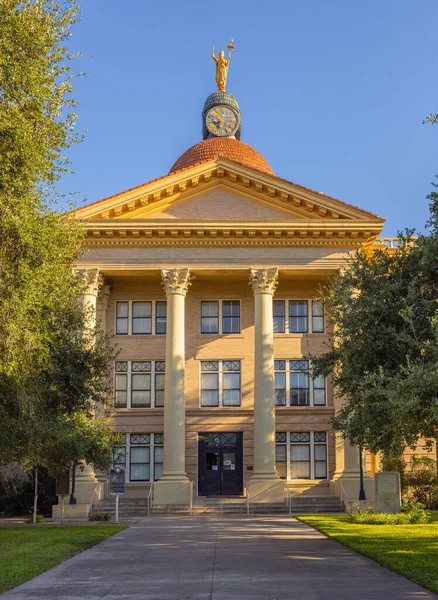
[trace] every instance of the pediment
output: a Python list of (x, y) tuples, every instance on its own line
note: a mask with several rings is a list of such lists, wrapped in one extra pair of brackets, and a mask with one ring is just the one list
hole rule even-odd
[(196, 198), (171, 202), (161, 210), (153, 213), (145, 211), (143, 216), (137, 213), (136, 218), (171, 219), (178, 219), (186, 221), (199, 219), (206, 220), (232, 219), (242, 220), (246, 219), (274, 221), (293, 218), (303, 218), (298, 215), (291, 215), (290, 211), (280, 210), (253, 199), (249, 199), (227, 190), (219, 187)]
[(150, 221), (155, 220), (177, 221), (222, 220), (254, 220), (277, 222), (286, 221), (329, 221), (335, 223), (341, 221), (365, 221), (383, 225), (384, 219), (357, 207), (344, 203), (339, 200), (268, 174), (241, 165), (227, 159), (219, 158), (155, 180), (78, 209), (73, 213), (76, 218), (89, 221), (112, 220), (116, 226), (118, 220)]

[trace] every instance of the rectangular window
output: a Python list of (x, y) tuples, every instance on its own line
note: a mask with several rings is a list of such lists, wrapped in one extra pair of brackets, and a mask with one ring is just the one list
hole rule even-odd
[(327, 479), (328, 474), (327, 467), (327, 432), (276, 432), (276, 455), (277, 459), (276, 466), (278, 474), (283, 478), (292, 479)]
[(226, 407), (233, 406), (240, 406), (241, 400), (241, 366), (239, 360), (222, 360), (218, 361), (201, 361), (201, 406), (206, 407), (217, 406), (222, 406)]
[[(273, 329), (274, 333), (291, 333), (305, 334), (309, 332), (314, 333), (324, 333), (324, 303), (319, 300), (273, 300)], [(288, 317), (286, 320), (286, 302), (288, 302)]]
[(155, 407), (164, 407), (164, 395), (165, 373), (165, 361), (156, 361), (155, 364)]
[(150, 300), (146, 301), (116, 301), (116, 335), (137, 335), (166, 334), (166, 315), (167, 305), (166, 301), (157, 301)]
[(150, 481), (150, 440), (151, 438), (150, 434), (130, 434), (130, 482), (141, 481)]
[(285, 300), (273, 300), (273, 329), (274, 333), (285, 333)]
[(148, 408), (155, 407), (159, 408), (164, 406), (165, 361), (117, 361), (115, 364), (114, 408)]
[(299, 361), (289, 361), (290, 371), (290, 406), (310, 406), (309, 385), (309, 362), (305, 360)]
[(276, 406), (326, 406), (326, 382), (325, 377), (321, 376), (313, 378), (311, 377), (309, 360), (303, 359), (297, 359), (293, 360), (274, 360), (274, 374), (275, 402)]
[(324, 333), (324, 306), (322, 301), (312, 300), (312, 333)]
[(236, 300), (225, 300), (221, 301), (215, 300), (203, 300), (201, 303), (201, 334), (223, 334), (240, 333), (240, 301)]
[(233, 333), (240, 333), (240, 301), (222, 301), (222, 334)]
[(308, 300), (289, 300), (289, 333), (308, 333)]
[(314, 479), (323, 479), (327, 478), (327, 437), (326, 432), (314, 432)]
[(132, 302), (132, 334), (152, 334), (152, 302), (148, 301), (149, 302)]
[(285, 432), (276, 433), (276, 468), (279, 476), (283, 479), (287, 479), (287, 435)]
[(115, 394), (114, 403), (116, 408), (123, 408), (127, 407), (127, 400), (128, 378), (127, 374), (128, 368), (128, 363), (124, 361), (122, 362), (115, 362)]
[(129, 312), (129, 302), (116, 302), (116, 334), (121, 335), (128, 334)]
[(132, 361), (131, 366), (132, 371), (131, 378), (131, 408), (140, 407), (151, 408), (151, 361), (146, 361), (138, 362)]
[(290, 449), (290, 473), (291, 479), (311, 479), (310, 433), (306, 432), (292, 432), (290, 435), (290, 440), (291, 444)]
[(275, 360), (274, 363), (275, 374), (274, 375), (275, 399), (275, 404), (278, 406), (286, 406), (286, 361), (282, 360)]
[(162, 335), (166, 334), (167, 309), (167, 301), (157, 301), (155, 305), (156, 309), (155, 330), (156, 335)]
[(219, 334), (219, 301), (201, 301), (201, 333), (206, 334)]
[(162, 474), (163, 466), (163, 454), (164, 434), (154, 434), (154, 479), (155, 481), (159, 480)]
[(126, 435), (124, 434), (121, 441), (120, 446), (115, 448), (113, 454), (113, 468), (117, 467), (117, 466), (125, 470), (126, 468), (126, 460), (127, 456), (126, 449)]

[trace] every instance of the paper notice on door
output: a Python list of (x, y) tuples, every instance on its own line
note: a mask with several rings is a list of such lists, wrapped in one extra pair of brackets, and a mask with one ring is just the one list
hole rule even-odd
[(213, 471), (217, 471), (218, 469), (218, 465), (213, 465), (212, 468)]
[(233, 464), (231, 464), (230, 468), (231, 470), (235, 470), (235, 465)]

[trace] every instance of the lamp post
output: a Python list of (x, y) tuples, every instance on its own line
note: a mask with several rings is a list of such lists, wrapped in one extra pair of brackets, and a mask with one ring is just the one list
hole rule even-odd
[(77, 502), (75, 494), (76, 472), (76, 461), (74, 461), (72, 467), (72, 482), (70, 498), (69, 503), (71, 505), (75, 505), (78, 503)]
[(363, 457), (362, 446), (359, 446), (359, 464), (360, 480), (359, 501), (366, 500), (366, 496), (364, 487), (363, 466)]

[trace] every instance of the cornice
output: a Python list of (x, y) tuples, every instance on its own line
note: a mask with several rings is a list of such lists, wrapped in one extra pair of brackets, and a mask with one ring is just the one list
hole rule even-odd
[(85, 243), (85, 247), (153, 247), (160, 246), (205, 247), (243, 246), (254, 247), (291, 246), (342, 247), (357, 248), (371, 245), (380, 233), (381, 225), (372, 221), (337, 220), (335, 223), (330, 220), (295, 221), (291, 220), (273, 221), (248, 220), (244, 221), (208, 221), (152, 220), (123, 220), (101, 219), (86, 224), (87, 235)]

